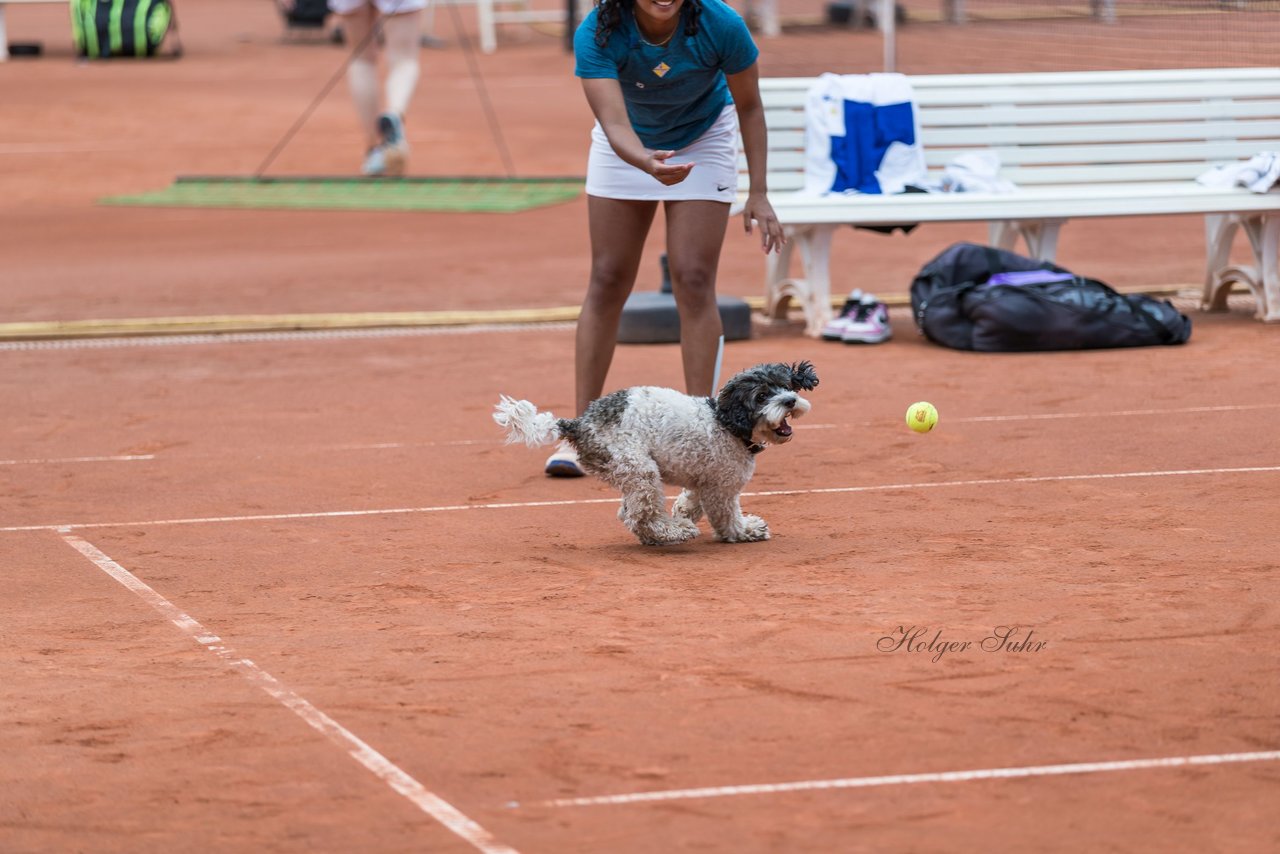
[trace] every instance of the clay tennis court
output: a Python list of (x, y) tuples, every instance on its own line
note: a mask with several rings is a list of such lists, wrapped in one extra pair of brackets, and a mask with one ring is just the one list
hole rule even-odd
[[(957, 353), (926, 342), (896, 304), (893, 342), (863, 349), (779, 333), (727, 344), (726, 373), (764, 361), (812, 360), (822, 380), (791, 444), (762, 454), (743, 506), (770, 521), (770, 542), (729, 546), (704, 535), (679, 548), (641, 548), (616, 519), (616, 493), (597, 481), (545, 479), (541, 452), (503, 444), (489, 413), (502, 392), (567, 415), (571, 407), (572, 325), (484, 323), (485, 311), (576, 305), (587, 273), (584, 200), (506, 215), (124, 208), (96, 204), (105, 195), (165, 187), (178, 174), (250, 174), (342, 59), (338, 48), (283, 44), (270, 3), (186, 1), (180, 8), (187, 56), (172, 65), (75, 65), (63, 43), (64, 9), (10, 9), (10, 37), (43, 38), (45, 57), (1, 65), (0, 214), (5, 322), (458, 310), (476, 313), (475, 323), (433, 328), (0, 342), (0, 568), (0, 850), (11, 851), (790, 851), (1112, 850), (1261, 851), (1280, 847), (1280, 607), (1277, 328), (1254, 321), (1248, 296), (1211, 315), (1178, 298), (1196, 326), (1185, 347), (1011, 355)], [(577, 175), (589, 116), (554, 37), (518, 33), (480, 64), (520, 175)], [(1123, 288), (1195, 289), (1204, 241), (1195, 217), (1127, 222), (1077, 222), (1065, 230), (1058, 259)], [(428, 50), (409, 132), (420, 174), (502, 174), (461, 49)], [(953, 240), (984, 238), (979, 226), (927, 227), (906, 238), (849, 231), (836, 240), (837, 286), (903, 296), (917, 268)], [(286, 150), (278, 169), (293, 174), (350, 172), (358, 142), (339, 88)], [(800, 29), (762, 48), (781, 74), (817, 73), (839, 58), (874, 69), (880, 45), (869, 36)], [(609, 385), (680, 384), (676, 346), (620, 346)], [(762, 278), (759, 251), (730, 226), (720, 291), (755, 298)], [(939, 407), (941, 424), (925, 436), (904, 428), (905, 406), (923, 398)], [(642, 274), (640, 288), (657, 288), (657, 238)]]

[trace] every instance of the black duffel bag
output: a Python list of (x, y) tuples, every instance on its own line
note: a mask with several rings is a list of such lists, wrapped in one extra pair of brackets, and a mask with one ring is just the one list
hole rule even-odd
[(959, 242), (946, 249), (922, 268), (911, 285), (911, 298), (916, 325), (931, 341), (957, 349), (989, 352), (1066, 350), (1180, 344), (1190, 338), (1191, 320), (1166, 301), (1139, 294), (1121, 294), (1099, 281), (1078, 276), (1048, 261), (1031, 259), (1006, 250)]

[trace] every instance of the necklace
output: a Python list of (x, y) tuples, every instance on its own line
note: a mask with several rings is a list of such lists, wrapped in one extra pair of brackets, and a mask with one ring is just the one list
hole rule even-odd
[(652, 42), (645, 38), (644, 33), (635, 17), (633, 9), (633, 21), (640, 39), (645, 45), (656, 47), (662, 47), (666, 45), (671, 41), (679, 27), (679, 22), (678, 18), (675, 28), (660, 42)]

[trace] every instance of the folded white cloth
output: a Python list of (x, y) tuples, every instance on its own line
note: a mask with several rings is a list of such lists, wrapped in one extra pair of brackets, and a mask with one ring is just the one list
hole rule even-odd
[(925, 188), (932, 192), (1010, 193), (1018, 190), (1015, 184), (999, 177), (1001, 162), (999, 155), (993, 151), (984, 150), (968, 152), (957, 156), (946, 166), (940, 179), (928, 183)]
[(1197, 177), (1196, 181), (1202, 185), (1218, 188), (1245, 187), (1254, 193), (1267, 193), (1280, 181), (1280, 153), (1268, 151), (1256, 155), (1246, 162), (1233, 163), (1215, 167)]

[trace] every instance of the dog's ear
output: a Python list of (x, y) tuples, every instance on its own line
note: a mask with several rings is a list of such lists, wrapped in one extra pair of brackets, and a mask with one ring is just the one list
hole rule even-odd
[(808, 360), (790, 366), (791, 377), (790, 386), (793, 391), (811, 390), (817, 386), (819, 382), (816, 372)]
[(733, 435), (750, 442), (754, 426), (754, 420), (751, 406), (752, 394), (755, 384), (748, 381), (744, 374), (739, 374), (730, 380), (721, 390), (715, 402), (715, 419)]

